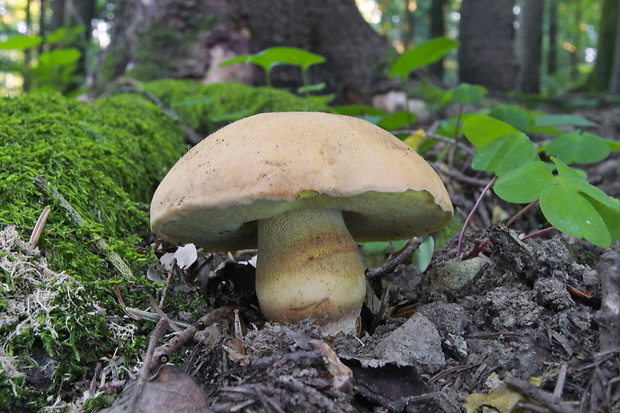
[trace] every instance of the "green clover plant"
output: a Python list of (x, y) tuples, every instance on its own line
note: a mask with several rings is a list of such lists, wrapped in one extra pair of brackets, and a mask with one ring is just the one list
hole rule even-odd
[[(472, 169), (494, 173), (497, 179), (493, 187), (495, 194), (504, 200), (513, 203), (526, 203), (539, 202), (542, 213), (551, 225), (563, 233), (579, 238), (583, 238), (604, 249), (620, 238), (620, 202), (590, 184), (584, 171), (570, 167), (568, 163), (583, 164), (597, 162), (605, 158), (612, 152), (620, 152), (620, 143), (604, 139), (589, 132), (574, 131), (563, 133), (558, 130), (552, 131), (559, 136), (537, 149), (524, 132), (507, 123), (489, 116), (475, 115), (467, 119), (463, 125), (463, 131), (468, 140), (474, 145), (477, 151), (472, 162)], [(551, 115), (535, 118), (532, 129), (541, 127), (550, 128), (569, 125), (592, 126), (591, 122), (579, 117)], [(543, 152), (551, 162), (540, 160)]]
[(278, 65), (288, 65), (300, 67), (302, 75), (303, 86), (298, 89), (298, 93), (302, 93), (308, 98), (311, 91), (319, 91), (325, 88), (325, 83), (321, 83), (313, 85), (309, 85), (308, 76), (308, 70), (311, 66), (325, 62), (325, 58), (317, 54), (301, 49), (290, 47), (271, 47), (255, 54), (242, 55), (221, 63), (218, 67), (223, 67), (239, 63), (254, 64), (258, 65), (265, 71), (267, 86), (271, 87), (271, 72), (274, 67)]

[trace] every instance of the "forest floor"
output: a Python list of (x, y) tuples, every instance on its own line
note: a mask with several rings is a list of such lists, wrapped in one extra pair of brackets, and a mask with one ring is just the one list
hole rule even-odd
[[(422, 274), (413, 264), (380, 267), (369, 281), (379, 305), (364, 307), (359, 335), (325, 339), (310, 321), (290, 326), (265, 323), (253, 294), (254, 268), (248, 263), (252, 250), (234, 258), (199, 250), (185, 270), (175, 269), (176, 280), (167, 286), (170, 298), (203, 294), (209, 313), (197, 323), (191, 319), (182, 320), (199, 327), (182, 328), (173, 338), (163, 338), (168, 321), (160, 322), (154, 333), (145, 363), (149, 368), (148, 381), (145, 372), (133, 384), (114, 388), (122, 394), (109, 412), (131, 411), (132, 404), (138, 411), (291, 412), (590, 412), (620, 412), (620, 242), (605, 250), (554, 232), (523, 240), (527, 227), (513, 229), (490, 224), (466, 233), (460, 258), (457, 252), (457, 237), (451, 238), (435, 256), (429, 270)], [(613, 197), (618, 195), (620, 160), (616, 155), (588, 170), (591, 178)], [(607, 127), (603, 137), (620, 136), (620, 117), (617, 109), (604, 116), (595, 111), (583, 114)], [(176, 252), (174, 247), (161, 248), (160, 255)], [(171, 319), (183, 319), (183, 314), (170, 314)]]

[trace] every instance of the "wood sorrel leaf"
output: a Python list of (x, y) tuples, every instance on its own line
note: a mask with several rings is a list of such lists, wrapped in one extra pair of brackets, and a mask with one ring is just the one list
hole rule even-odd
[(42, 41), (42, 36), (30, 36), (20, 35), (8, 39), (7, 41), (0, 42), (0, 49), (5, 50), (25, 50), (34, 47), (38, 46)]
[(543, 191), (540, 197), (540, 207), (546, 219), (556, 228), (562, 232), (572, 236), (585, 239), (601, 247), (609, 247), (611, 244), (611, 235), (605, 222), (597, 210), (588, 199), (575, 189), (565, 185), (553, 186)]
[(505, 135), (514, 134), (520, 134), (519, 130), (508, 124), (488, 116), (477, 115), (469, 118), (463, 123), (463, 131), (468, 140), (478, 149), (480, 149), (491, 142)]
[(449, 92), (450, 98), (454, 103), (463, 104), (476, 104), (481, 102), (484, 95), (488, 92), (486, 88), (476, 85), (465, 84), (461, 84)]
[(519, 203), (528, 203), (539, 198), (542, 192), (556, 184), (556, 179), (551, 172), (547, 164), (541, 161), (533, 161), (511, 171), (500, 177), (494, 186), (494, 191), (499, 197), (508, 202)]
[(543, 116), (536, 118), (535, 123), (535, 127), (547, 127), (570, 126), (580, 126), (597, 127), (601, 125), (590, 121), (582, 117), (573, 115), (559, 114), (555, 114), (553, 115), (549, 115)]
[(588, 132), (572, 131), (561, 136), (548, 143), (545, 149), (545, 153), (550, 156), (552, 155), (556, 156), (564, 162), (569, 164), (574, 163), (582, 164), (598, 162), (608, 157), (611, 151), (611, 149), (606, 140)]
[(532, 122), (529, 116), (525, 110), (517, 106), (503, 105), (494, 109), (487, 115), (491, 117), (506, 123), (514, 127), (521, 132), (526, 132), (529, 128)]
[(263, 66), (267, 66), (271, 67), (280, 64), (286, 64), (300, 67), (305, 70), (306, 69), (313, 65), (325, 62), (325, 58), (317, 54), (301, 49), (289, 47), (273, 47), (264, 50), (254, 55), (250, 60), (251, 63), (255, 63)]
[(533, 161), (536, 157), (537, 153), (536, 148), (526, 135), (522, 133), (505, 135), (499, 138), (486, 145), (476, 153), (472, 163), (472, 168), (478, 170), (492, 172), (499, 176), (502, 176), (511, 171), (525, 164)]
[(455, 40), (443, 37), (439, 37), (428, 41), (406, 52), (397, 59), (391, 68), (390, 77), (400, 77), (404, 79), (408, 78), (411, 72), (419, 68), (432, 63), (440, 59), (450, 51), (459, 46), (459, 42)]

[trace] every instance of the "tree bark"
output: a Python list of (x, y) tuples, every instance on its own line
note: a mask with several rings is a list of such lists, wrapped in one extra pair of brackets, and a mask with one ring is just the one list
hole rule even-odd
[(459, 39), (461, 44), (458, 55), (460, 80), (463, 82), (481, 85), (496, 91), (508, 91), (514, 89), (517, 70), (517, 63), (513, 47), (514, 33), (514, 17), (513, 10), (514, 0), (463, 0), (461, 6), (460, 32)]
[(620, 6), (618, 6), (619, 10), (616, 17), (617, 22), (616, 27), (616, 32), (614, 53), (613, 62), (611, 73), (610, 87), (609, 92), (613, 95), (620, 95)]
[(596, 61), (593, 69), (586, 83), (585, 88), (592, 91), (605, 91), (609, 90), (614, 56), (614, 51), (617, 28), (618, 16), (620, 13), (620, 1), (616, 0), (603, 0), (603, 4), (601, 8), (601, 17), (600, 19)]
[[(292, 0), (190, 0), (183, 2), (168, 0), (133, 0), (119, 3), (109, 48), (100, 62), (95, 83), (96, 90), (101, 91), (105, 84), (124, 74), (143, 80), (163, 78), (205, 78), (212, 67), (231, 56), (257, 52), (276, 45), (301, 48), (324, 56), (327, 62), (310, 68), (310, 83), (326, 82), (327, 88), (323, 93), (337, 93), (337, 102), (356, 101), (368, 101), (373, 92), (372, 82), (384, 77), (379, 70), (379, 64), (390, 48), (386, 40), (375, 32), (363, 19), (353, 0), (307, 0), (303, 2)], [(273, 86), (293, 90), (302, 85), (301, 73), (298, 68), (279, 66), (272, 71)], [(264, 77), (246, 71), (241, 75), (244, 82), (255, 84), (262, 84)]]
[(557, 39), (558, 29), (557, 15), (558, 11), (558, 0), (550, 0), (548, 7), (549, 24), (548, 31), (548, 41), (547, 64), (546, 72), (550, 75), (555, 75), (557, 72), (558, 63), (557, 58), (558, 43)]
[(519, 17), (519, 26), (517, 31), (516, 46), (516, 52), (519, 63), (519, 70), (517, 80), (517, 90), (526, 93), (540, 93), (540, 73), (542, 46), (542, 39), (543, 17), (544, 8), (543, 0), (524, 0), (521, 4), (521, 11)]
[[(429, 39), (446, 36), (446, 27), (444, 14), (448, 5), (447, 0), (432, 0), (430, 8), (430, 18)], [(429, 72), (437, 78), (442, 80), (444, 73), (444, 59), (442, 59), (434, 63), (429, 66)]]

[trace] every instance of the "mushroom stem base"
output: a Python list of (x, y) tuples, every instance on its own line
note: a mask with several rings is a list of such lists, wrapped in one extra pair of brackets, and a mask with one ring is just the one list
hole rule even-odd
[(366, 287), (364, 272), (357, 250), (357, 246), (346, 227), (341, 211), (329, 209), (296, 209), (258, 222), (258, 253), (256, 291), (261, 308), (267, 319), (277, 322), (296, 323), (307, 318), (314, 318), (327, 334), (334, 334), (339, 331), (353, 332), (365, 295)]

